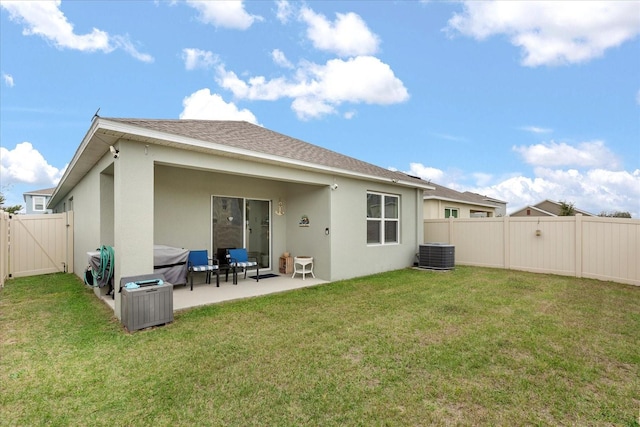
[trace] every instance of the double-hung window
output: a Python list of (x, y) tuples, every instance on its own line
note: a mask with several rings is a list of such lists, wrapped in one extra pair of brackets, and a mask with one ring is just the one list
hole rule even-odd
[(33, 196), (32, 200), (33, 202), (33, 211), (40, 212), (44, 211), (45, 209), (45, 198), (41, 196)]
[(445, 218), (458, 218), (459, 216), (459, 210), (456, 208), (445, 208)]
[(367, 192), (367, 244), (395, 244), (399, 243), (399, 196), (395, 195), (381, 193)]

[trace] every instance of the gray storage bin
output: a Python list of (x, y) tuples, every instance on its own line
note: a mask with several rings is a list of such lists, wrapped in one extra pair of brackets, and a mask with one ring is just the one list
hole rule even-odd
[[(122, 318), (122, 322), (129, 332), (163, 324), (169, 323), (173, 321), (173, 285), (164, 281), (164, 275), (160, 274), (150, 274), (148, 275), (134, 276), (121, 278), (121, 290), (122, 296), (121, 301), (122, 305), (121, 310)], [(147, 280), (160, 279), (165, 283), (162, 285), (155, 285), (131, 289), (123, 288), (127, 283)]]

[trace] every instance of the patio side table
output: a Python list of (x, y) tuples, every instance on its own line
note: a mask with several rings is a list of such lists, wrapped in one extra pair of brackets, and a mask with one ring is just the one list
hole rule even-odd
[(305, 279), (305, 275), (310, 273), (312, 277), (315, 278), (313, 271), (313, 257), (309, 256), (298, 256), (294, 258), (293, 264), (294, 270), (292, 277), (293, 279), (296, 274), (302, 274), (303, 281)]

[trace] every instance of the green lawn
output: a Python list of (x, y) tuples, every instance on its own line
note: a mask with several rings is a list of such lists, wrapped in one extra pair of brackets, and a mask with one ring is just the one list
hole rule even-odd
[(176, 314), (173, 324), (128, 334), (110, 312), (76, 276), (59, 274), (9, 280), (0, 292), (0, 425), (140, 425), (287, 426), (544, 425), (608, 425), (637, 426), (640, 415), (640, 287), (567, 277), (458, 266), (454, 271), (437, 272), (408, 269), (269, 296), (199, 308)]

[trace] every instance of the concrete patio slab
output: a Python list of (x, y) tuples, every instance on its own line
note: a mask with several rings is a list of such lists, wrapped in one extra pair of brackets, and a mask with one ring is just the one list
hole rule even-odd
[[(225, 276), (221, 276), (220, 287), (216, 287), (214, 276), (211, 284), (207, 284), (202, 280), (194, 282), (193, 291), (190, 291), (190, 285), (179, 285), (174, 287), (173, 298), (174, 312), (199, 306), (207, 305), (277, 293), (329, 283), (323, 280), (307, 276), (304, 280), (298, 274), (294, 279), (289, 275), (279, 275), (275, 277), (261, 279), (257, 281), (248, 277), (244, 280), (241, 275), (238, 279), (238, 285), (233, 285), (230, 276), (228, 282), (223, 281)], [(115, 304), (111, 296), (104, 295), (101, 299), (115, 311)]]

